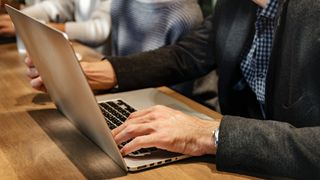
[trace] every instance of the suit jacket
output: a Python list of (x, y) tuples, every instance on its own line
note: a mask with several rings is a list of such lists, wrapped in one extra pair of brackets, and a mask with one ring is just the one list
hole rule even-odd
[(217, 168), (221, 170), (234, 171), (246, 171), (299, 178), (320, 177), (320, 83), (318, 79), (320, 70), (320, 0), (289, 0), (285, 3), (281, 2), (280, 20), (276, 29), (275, 38), (266, 81), (266, 99), (265, 110), (268, 121), (262, 119), (260, 108), (255, 96), (249, 88), (239, 91), (234, 85), (243, 77), (240, 70), (241, 54), (246, 46), (252, 42), (254, 31), (254, 24), (256, 17), (256, 5), (248, 0), (235, 1), (231, 0), (222, 0), (217, 3), (214, 15), (204, 21), (203, 25), (175, 45), (165, 47), (157, 50), (125, 57), (108, 57), (115, 69), (120, 89), (126, 90), (154, 86), (173, 84), (178, 82), (195, 78), (203, 75), (214, 69), (219, 71), (219, 99), (222, 113), (225, 115), (220, 126), (219, 143), (216, 158)]

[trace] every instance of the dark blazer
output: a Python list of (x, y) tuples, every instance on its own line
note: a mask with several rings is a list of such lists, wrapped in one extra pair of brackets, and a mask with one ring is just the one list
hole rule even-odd
[(219, 73), (219, 99), (222, 113), (225, 115), (221, 123), (218, 148), (216, 158), (217, 168), (221, 170), (236, 171), (246, 171), (299, 178), (316, 177), (320, 178), (320, 48), (320, 0), (289, 0), (285, 3), (281, 2), (280, 20), (276, 32), (267, 78), (267, 86), (265, 112), (268, 120), (262, 120), (260, 108), (252, 92), (248, 87), (240, 91), (235, 85), (243, 77), (239, 67), (241, 60), (241, 54), (253, 39), (255, 16), (257, 6), (249, 0), (220, 0), (216, 7), (215, 14), (206, 20), (203, 25), (175, 45), (165, 47), (157, 50), (125, 57), (108, 57), (115, 69), (120, 89), (125, 90), (147, 87), (172, 84), (201, 76), (216, 68)]

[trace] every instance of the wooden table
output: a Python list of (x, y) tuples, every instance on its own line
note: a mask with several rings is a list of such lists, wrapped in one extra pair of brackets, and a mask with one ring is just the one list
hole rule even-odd
[[(17, 52), (15, 44), (0, 45), (0, 179), (107, 179), (111, 178), (128, 179), (211, 179), (216, 178), (239, 179), (252, 179), (252, 177), (229, 173), (219, 172), (216, 169), (214, 156), (195, 157), (168, 165), (135, 173), (127, 173), (118, 168), (113, 161), (69, 122), (62, 114), (58, 112), (48, 96), (31, 88), (29, 81), (25, 74), (26, 70), (22, 59)], [(162, 91), (186, 103), (192, 107), (212, 117), (218, 118), (220, 115), (182, 96), (167, 88), (161, 87)], [(96, 56), (93, 51), (82, 46), (75, 45), (77, 51), (82, 51), (83, 55)]]

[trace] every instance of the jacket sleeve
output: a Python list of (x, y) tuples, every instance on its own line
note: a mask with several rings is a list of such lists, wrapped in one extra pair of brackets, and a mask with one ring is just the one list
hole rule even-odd
[(273, 175), (308, 179), (309, 178), (320, 178), (320, 127), (313, 127), (297, 128), (287, 123), (269, 120), (269, 121), (250, 119), (232, 116), (225, 116), (220, 124), (219, 143), (216, 158), (217, 167), (219, 170), (236, 171), (242, 170), (249, 172), (256, 172)]
[(213, 42), (212, 34), (213, 29), (212, 24), (212, 18), (208, 17), (203, 23), (202, 25), (185, 37), (180, 41), (173, 45), (168, 46), (155, 50), (123, 57), (106, 57), (111, 63), (115, 70), (120, 90), (127, 90), (165, 85), (169, 85), (198, 77), (204, 75), (216, 67), (212, 54)]

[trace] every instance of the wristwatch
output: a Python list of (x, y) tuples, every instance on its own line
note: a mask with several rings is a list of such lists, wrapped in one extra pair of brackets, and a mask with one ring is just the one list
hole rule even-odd
[(217, 128), (212, 131), (212, 135), (215, 147), (218, 147), (219, 139), (219, 128)]

